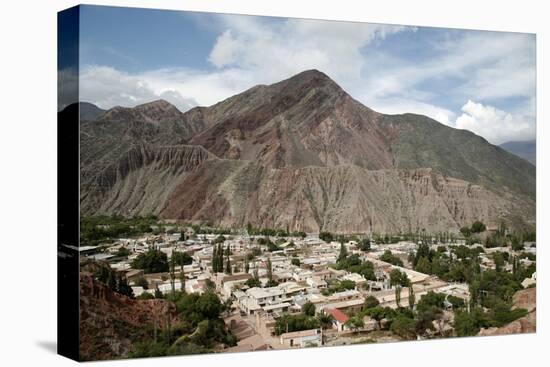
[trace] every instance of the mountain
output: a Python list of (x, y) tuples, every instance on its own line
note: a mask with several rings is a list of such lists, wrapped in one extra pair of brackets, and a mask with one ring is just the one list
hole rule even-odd
[(139, 300), (129, 298), (113, 291), (104, 284), (94, 279), (92, 273), (88, 272), (89, 264), (85, 264), (79, 275), (80, 280), (79, 287), (79, 332), (80, 358), (84, 361), (109, 359), (126, 357), (134, 345), (151, 336), (150, 330), (156, 328), (160, 331), (166, 324), (166, 316), (171, 322), (172, 326), (178, 325), (179, 320), (175, 304), (163, 299)]
[(101, 116), (101, 115), (106, 111), (102, 109), (91, 103), (85, 102), (80, 102), (80, 119), (83, 120), (95, 120)]
[(524, 159), (528, 161), (534, 165), (536, 165), (536, 140), (532, 140), (528, 141), (512, 141), (501, 144), (500, 147), (511, 153)]
[(274, 227), (315, 232), (322, 230), (345, 232), (453, 231), (478, 219), (490, 224), (497, 224), (502, 220), (518, 226), (533, 225), (535, 218), (535, 166), (468, 131), (453, 129), (424, 116), (411, 114), (385, 115), (372, 110), (355, 100), (324, 73), (316, 70), (308, 70), (273, 85), (259, 85), (209, 107), (197, 107), (183, 113), (165, 101), (156, 101), (132, 108), (114, 107), (94, 120), (81, 122), (81, 209), (84, 214), (120, 214), (129, 215), (157, 213), (161, 218), (213, 223), (224, 226), (243, 227), (248, 223), (258, 227)]

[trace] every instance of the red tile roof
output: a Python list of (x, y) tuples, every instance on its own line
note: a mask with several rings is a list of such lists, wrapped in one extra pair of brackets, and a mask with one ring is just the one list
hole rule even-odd
[(340, 310), (335, 308), (336, 309), (330, 309), (329, 312), (332, 317), (337, 321), (343, 324), (344, 323), (348, 321), (349, 317), (341, 311)]

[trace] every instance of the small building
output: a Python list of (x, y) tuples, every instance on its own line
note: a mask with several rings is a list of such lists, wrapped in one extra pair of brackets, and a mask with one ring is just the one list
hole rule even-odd
[(327, 314), (331, 315), (333, 319), (333, 328), (334, 328), (339, 332), (347, 330), (347, 328), (345, 324), (349, 319), (349, 317), (344, 313), (338, 309), (336, 308), (332, 308), (334, 309), (328, 309), (326, 310)]
[(311, 329), (307, 330), (285, 333), (280, 335), (280, 344), (290, 347), (297, 347), (322, 346), (322, 333), (320, 329)]

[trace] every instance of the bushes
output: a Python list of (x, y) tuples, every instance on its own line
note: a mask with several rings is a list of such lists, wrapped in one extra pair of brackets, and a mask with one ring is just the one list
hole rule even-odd
[(302, 307), (302, 311), (305, 315), (310, 316), (314, 316), (316, 312), (316, 309), (314, 304), (308, 301)]
[(188, 265), (192, 264), (193, 259), (192, 258), (188, 253), (184, 252), (174, 252), (173, 251), (172, 256), (174, 258), (175, 264), (179, 266)]
[(393, 286), (399, 285), (400, 286), (405, 287), (409, 286), (410, 282), (406, 273), (401, 271), (398, 269), (393, 269), (390, 273), (390, 285)]
[(225, 311), (225, 307), (213, 292), (207, 292), (202, 295), (179, 293), (174, 298), (181, 323), (171, 328), (160, 330), (156, 340), (150, 339), (133, 345), (132, 351), (129, 353), (129, 357), (142, 357), (187, 354), (195, 354), (211, 352), (214, 347), (220, 343), (230, 346), (236, 345), (236, 338), (226, 331), (224, 322), (220, 317), (221, 313)]
[(389, 263), (393, 265), (403, 267), (403, 263), (401, 259), (392, 254), (393, 253), (389, 250), (386, 250), (380, 257), (379, 259), (382, 261)]
[(416, 325), (417, 323), (415, 319), (402, 315), (398, 315), (391, 321), (390, 331), (406, 340), (412, 340), (416, 339)]
[(153, 273), (168, 272), (169, 268), (168, 262), (166, 254), (158, 250), (150, 249), (148, 252), (142, 253), (132, 262), (131, 266), (135, 269), (143, 269), (145, 273)]
[(306, 330), (317, 328), (319, 328), (321, 324), (318, 318), (310, 316), (303, 314), (293, 315), (289, 314), (285, 314), (277, 319), (274, 328), (274, 335), (280, 335), (287, 332)]
[(331, 242), (333, 241), (333, 237), (332, 233), (328, 232), (320, 232), (319, 237), (322, 240), (326, 242)]

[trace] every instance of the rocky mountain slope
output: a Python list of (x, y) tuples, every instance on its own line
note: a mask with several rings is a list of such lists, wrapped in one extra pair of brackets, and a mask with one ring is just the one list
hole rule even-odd
[(534, 165), (536, 165), (536, 140), (532, 140), (530, 141), (512, 141), (501, 144), (500, 147), (506, 150), (511, 153), (516, 155), (528, 161)]
[(140, 341), (147, 337), (152, 338), (155, 326), (159, 331), (167, 327), (168, 323), (173, 326), (179, 322), (175, 305), (162, 299), (142, 300), (134, 300), (114, 292), (102, 283), (94, 280), (90, 273), (80, 272), (80, 352), (82, 360), (94, 360), (111, 359), (126, 356), (131, 349), (133, 343)]
[(243, 227), (249, 222), (255, 226), (280, 227), (315, 232), (322, 230), (363, 232), (368, 231), (389, 232), (425, 230), (432, 231), (455, 230), (478, 219), (490, 224), (504, 219), (516, 225), (533, 225), (535, 216), (535, 168), (530, 164), (468, 131), (453, 129), (421, 115), (386, 115), (375, 112), (355, 100), (324, 74), (315, 70), (309, 70), (273, 85), (259, 85), (209, 107), (198, 107), (183, 113), (165, 101), (157, 101), (132, 108), (115, 107), (92, 121), (81, 121), (81, 208), (84, 214), (121, 214), (128, 215), (154, 213), (164, 218), (191, 221), (207, 221), (226, 226)]
[(512, 322), (502, 327), (494, 327), (480, 330), (478, 335), (485, 336), (504, 335), (524, 333), (532, 333), (536, 332), (536, 288), (528, 288), (519, 291), (514, 294), (513, 301), (513, 308), (519, 308), (526, 309), (528, 313), (527, 315)]

